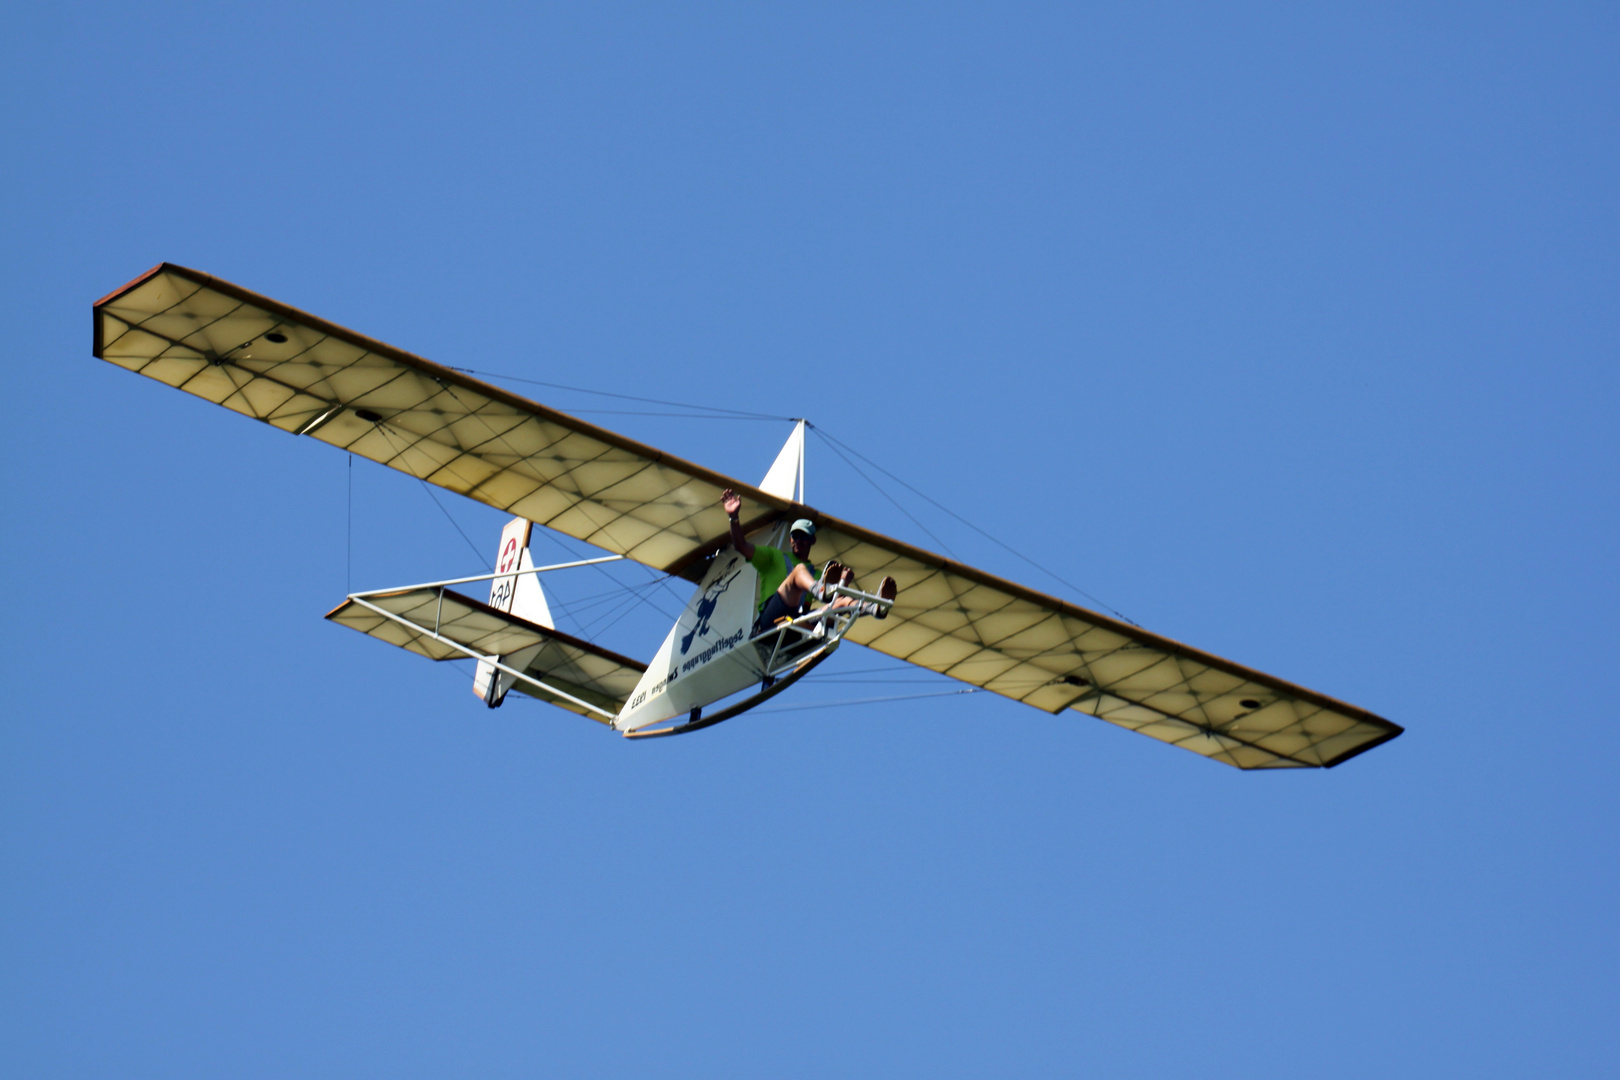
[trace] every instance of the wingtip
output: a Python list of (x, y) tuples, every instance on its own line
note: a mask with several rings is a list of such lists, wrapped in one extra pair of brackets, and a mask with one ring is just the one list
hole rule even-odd
[(133, 279), (94, 302), (93, 308), (99, 308), (110, 301), (136, 287), (152, 277), (170, 267), (169, 263), (161, 262)]

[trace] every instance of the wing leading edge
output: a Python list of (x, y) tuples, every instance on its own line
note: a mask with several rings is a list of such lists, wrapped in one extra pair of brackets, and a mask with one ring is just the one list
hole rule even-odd
[(786, 515), (818, 522), (817, 557), (836, 557), (868, 580), (891, 574), (901, 586), (900, 601), (886, 622), (863, 620), (849, 640), (1052, 713), (1077, 710), (1241, 768), (1330, 767), (1401, 734), (1401, 727), (1364, 710), (833, 518), (191, 269), (164, 263), (95, 304), (95, 355), (292, 433), (305, 434), (671, 574), (689, 574), (729, 541), (718, 497), (727, 486), (742, 494), (748, 529)]

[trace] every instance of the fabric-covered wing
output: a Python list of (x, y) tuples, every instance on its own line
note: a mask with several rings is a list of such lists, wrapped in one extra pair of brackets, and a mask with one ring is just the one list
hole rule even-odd
[[(539, 650), (525, 666), (523, 672), (616, 715), (645, 672), (645, 665), (558, 631), (534, 624), (447, 589), (416, 588), (364, 596), (365, 600), (413, 624), (408, 626), (378, 613), (351, 598), (325, 616), (332, 621), (435, 660), (466, 659), (466, 654), (435, 638), (433, 633), (484, 655), (505, 656), (539, 645)], [(608, 719), (520, 679), (513, 688), (606, 724)]]
[(1244, 769), (1332, 766), (1400, 734), (1401, 727), (1358, 708), (904, 544), (822, 516), (815, 553), (853, 566), (869, 588), (882, 575), (894, 576), (901, 591), (888, 620), (860, 620), (847, 640), (1053, 713), (1073, 709)]
[(284, 430), (305, 434), (637, 561), (673, 572), (690, 568), (728, 528), (718, 500), (725, 487), (734, 486), (746, 496), (750, 520), (762, 520), (789, 507), (785, 501), (490, 385), (196, 271), (164, 263), (95, 305), (95, 355)]

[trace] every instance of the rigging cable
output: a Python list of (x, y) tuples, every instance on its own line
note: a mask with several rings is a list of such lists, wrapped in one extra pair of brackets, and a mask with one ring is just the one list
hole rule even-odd
[[(613, 594), (594, 594), (586, 600), (611, 595), (620, 595), (627, 591), (632, 592), (636, 599), (654, 610), (662, 617), (671, 619), (675, 618), (649, 598), (633, 592), (636, 587), (626, 585), (620, 581), (602, 564), (591, 564), (590, 569), (606, 579), (615, 587)], [(582, 553), (566, 545), (561, 537), (554, 530), (541, 526), (540, 535), (549, 540), (572, 558), (579, 558)], [(576, 601), (582, 605), (585, 601)]]
[(913, 700), (938, 697), (967, 695), (986, 692), (976, 686), (960, 689), (922, 694), (898, 695), (840, 701), (766, 707), (751, 710), (762, 714), (869, 704)]
[(626, 410), (576, 409), (567, 410), (574, 415), (619, 415), (665, 417), (713, 420), (765, 420), (776, 422), (790, 420), (794, 418), (770, 416), (739, 416), (719, 415), (691, 412), (687, 413)]
[[(513, 446), (504, 433), (498, 432), (473, 408), (460, 398), (454, 387), (441, 381), (440, 385), (460, 404), (467, 409), (468, 415), (479, 420), (491, 434), (520, 460), (525, 456)], [(633, 593), (640, 600), (664, 617), (669, 618), (668, 614), (647, 598)], [(576, 557), (577, 553), (567, 548), (551, 529), (547, 528), (543, 533)], [(618, 582), (601, 565), (595, 564), (592, 568), (612, 581)], [(471, 369), (456, 368), (456, 370), (472, 373)], [(518, 380), (522, 381), (539, 381), (535, 380)]]
[(959, 522), (968, 527), (1043, 573), (1097, 604), (1129, 624), (1140, 627), (1139, 623), (1105, 602), (1040, 564), (956, 513), (836, 438), (817, 425), (806, 424), (836, 450), (841, 445), (851, 453)]
[[(417, 479), (423, 490), (473, 551), (480, 564), (492, 570), (493, 566), (481, 552), (439, 499), (427, 482), (413, 473), (407, 473)], [(391, 448), (396, 448), (396, 454), (403, 453), (397, 449), (392, 436), (380, 420), (375, 426), (389, 442)]]
[[(834, 452), (954, 559), (958, 558), (948, 544), (925, 525), (849, 458), (853, 455), (954, 519), (1026, 563), (1133, 626), (1141, 626), (1123, 612), (1027, 556), (936, 500), (815, 424), (806, 421), (806, 426), (815, 431)], [(472, 375), (569, 391), (694, 411), (687, 413), (655, 413), (630, 410), (581, 410), (601, 414), (667, 416), (712, 419), (738, 419), (796, 421), (800, 418), (708, 405), (695, 404), (599, 390), (451, 365), (452, 370)], [(631, 589), (632, 594), (664, 615), (668, 616), (646, 597)], [(454, 397), (454, 388), (445, 385)], [(667, 586), (667, 580), (659, 578)]]
[[(1118, 609), (1040, 564), (932, 498), (815, 424), (806, 421), (806, 426), (817, 432), (834, 452), (954, 559), (959, 559), (948, 544), (912, 514), (852, 461), (848, 455), (853, 455), (956, 520), (1048, 576), (1133, 626), (1141, 625)], [(716, 419), (740, 419), (796, 421), (800, 418), (708, 405), (700, 405), (591, 389), (564, 384), (452, 366), (452, 370), (482, 377), (520, 382), (575, 392), (688, 410), (703, 410), (698, 413), (653, 413), (625, 410), (583, 410), (579, 411), (613, 415), (645, 415)]]
[[(727, 414), (730, 418), (781, 421), (789, 421), (797, 418), (709, 405), (699, 405), (597, 390), (546, 381), (499, 374), (461, 367), (450, 366), (451, 370), (483, 377), (525, 383), (570, 391), (670, 407)], [(655, 415), (681, 415), (677, 414), (650, 414)]]
[(346, 456), (348, 462), (347, 471), (347, 508), (346, 531), (346, 582), (345, 595), (352, 594), (353, 510), (353, 454), (349, 452)]
[(863, 471), (826, 435), (813, 425), (806, 424), (827, 440), (827, 445), (837, 454), (859, 475), (937, 543), (954, 559), (958, 558), (955, 553), (945, 542), (928, 528)]

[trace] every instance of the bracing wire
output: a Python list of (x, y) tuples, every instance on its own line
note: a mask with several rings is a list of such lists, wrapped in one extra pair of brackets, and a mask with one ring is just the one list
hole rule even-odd
[(922, 694), (898, 695), (840, 701), (764, 707), (752, 711), (758, 713), (774, 713), (812, 709), (830, 708), (931, 698), (968, 695), (985, 692), (976, 687)]
[(1030, 558), (942, 504), (884, 468), (816, 425), (808, 424), (810, 428), (818, 433), (836, 451), (841, 446), (857, 457), (951, 517), (1007, 551), (1031, 566), (1104, 608), (1122, 620), (1134, 626), (1141, 626), (1117, 609)]
[(424, 490), (460, 535), (483, 565), (493, 570), (493, 566), (450, 513), (425, 480), (418, 478), (419, 482)]
[[(411, 475), (417, 479), (423, 490), (466, 543), (473, 551), (480, 564), (492, 570), (493, 566), (450, 513), (425, 480)], [(385, 425), (379, 422), (375, 426), (389, 442), (391, 448), (396, 448), (396, 454), (400, 452)]]
[[(853, 456), (1032, 567), (1134, 626), (1139, 625), (1125, 614), (971, 522), (815, 424), (806, 423), (851, 468), (953, 558), (958, 558), (952, 548), (855, 463)], [(466, 374), (684, 410), (680, 413), (633, 410), (578, 410), (606, 415), (639, 415), (718, 419), (794, 421), (798, 418), (718, 406), (687, 403), (600, 390), (461, 367), (451, 368)], [(669, 581), (647, 567), (654, 579), (640, 586), (626, 586), (614, 581), (630, 597), (622, 611), (617, 603), (597, 615), (590, 625), (604, 630), (619, 622), (640, 601), (667, 618), (671, 616), (642, 592), (651, 585), (660, 585), (673, 596)], [(418, 479), (426, 493), (476, 554), (479, 550), (424, 480)], [(573, 605), (559, 605), (571, 614), (598, 606), (595, 602), (580, 601)], [(352, 476), (350, 482), (350, 573), (352, 579)], [(547, 529), (545, 534), (566, 551), (572, 551)], [(596, 571), (614, 580), (603, 567), (595, 566)], [(480, 563), (488, 562), (479, 554)], [(969, 693), (974, 690), (948, 692)]]
[[(589, 568), (615, 586), (614, 594), (599, 594), (604, 596), (609, 595), (621, 595), (627, 591), (639, 602), (649, 607), (663, 617), (672, 619), (675, 617), (647, 597), (635, 592), (634, 587), (625, 585), (615, 577), (603, 565), (593, 565)], [(551, 530), (542, 528), (540, 534), (570, 556), (577, 558), (580, 552), (564, 543), (562, 539)]]
[(891, 665), (876, 667), (854, 668), (846, 670), (818, 671), (805, 676), (802, 681), (807, 684), (848, 683), (865, 683), (899, 685), (938, 684), (949, 678), (932, 670), (907, 664), (902, 666)]
[[(953, 549), (852, 461), (848, 455), (853, 455), (943, 512), (1044, 574), (1132, 625), (1140, 625), (1118, 609), (1052, 571), (937, 501), (818, 426), (807, 422), (845, 462), (953, 558), (957, 558)], [(625, 410), (578, 410), (602, 415), (639, 415), (727, 419), (749, 419), (793, 422), (800, 418), (708, 405), (700, 405), (592, 389), (459, 367), (453, 367), (457, 371), (493, 379), (502, 379), (569, 391), (669, 407), (698, 411), (685, 413), (659, 413)]]
[(691, 419), (755, 421), (764, 420), (775, 422), (792, 418), (762, 415), (758, 416), (740, 416), (718, 415), (695, 412), (682, 413), (630, 410), (570, 409), (571, 413), (579, 415), (615, 415), (669, 417)]
[[(970, 687), (946, 691), (920, 694), (904, 694), (825, 702), (810, 702), (793, 705), (763, 706), (749, 711), (754, 715), (887, 703), (945, 697), (963, 696), (987, 692), (980, 688)], [(538, 704), (549, 704), (541, 699), (526, 695), (521, 700)]]
[(827, 441), (827, 445), (876, 490), (887, 499), (909, 519), (945, 550), (953, 558), (957, 557), (954, 552), (943, 540), (930, 530), (861, 469), (830, 438), (813, 425), (807, 425), (822, 435)]
[[(851, 675), (882, 674), (895, 674), (912, 673), (922, 670), (913, 665), (908, 664), (903, 666), (895, 665), (888, 665), (880, 667), (858, 668), (840, 672), (840, 674)], [(821, 677), (820, 672), (805, 676), (806, 681)]]
[[(912, 514), (852, 461), (848, 455), (853, 455), (943, 512), (1036, 569), (1133, 625), (1140, 625), (1113, 606), (1052, 571), (950, 509), (815, 424), (808, 423), (846, 463), (952, 557), (957, 557), (948, 544)], [(715, 419), (729, 418), (783, 421), (795, 421), (800, 418), (708, 405), (693, 404), (592, 389), (542, 380), (500, 374), (462, 367), (451, 367), (457, 371), (487, 378), (525, 383), (586, 394), (696, 411)], [(582, 410), (596, 413), (626, 415), (689, 416), (693, 413), (653, 413), (625, 410)]]
[(346, 580), (345, 595), (352, 594), (353, 516), (353, 454), (346, 454), (347, 462), (347, 497), (346, 538)]
[[(880, 678), (847, 678), (838, 673), (832, 673), (820, 678), (805, 677), (804, 682), (825, 685), (833, 684), (842, 685), (864, 684), (877, 685), (932, 685), (938, 682), (939, 678), (902, 678), (898, 677)], [(924, 675), (934, 674), (930, 672), (923, 672)]]
[(730, 415), (735, 418), (763, 420), (790, 421), (796, 418), (709, 405), (699, 405), (597, 390), (546, 381), (487, 372), (461, 367), (451, 367), (451, 370), (483, 377), (543, 386), (550, 388), (663, 406)]
[[(518, 457), (523, 456), (510, 444), (505, 435), (495, 431), (486, 421), (482, 421), (486, 429)], [(669, 614), (648, 598), (636, 593), (632, 593), (640, 602), (644, 603), (665, 618), (672, 618)], [(578, 554), (562, 543), (561, 539), (553, 534), (551, 530), (547, 529), (541, 534), (548, 537), (560, 547), (572, 554)], [(618, 585), (617, 581), (602, 565), (594, 565), (593, 569)], [(465, 407), (465, 403), (455, 391), (454, 387), (447, 384), (441, 384), (448, 393)], [(457, 370), (472, 374), (479, 374), (471, 369), (455, 368)], [(519, 379), (516, 381), (525, 381), (538, 382), (538, 380), (525, 380)], [(476, 416), (476, 411), (469, 409), (469, 413)], [(661, 404), (670, 404), (672, 403), (657, 402)], [(504, 377), (491, 375), (489, 377)], [(556, 384), (545, 384), (541, 385), (558, 385)]]
[(656, 582), (648, 581), (638, 585), (623, 586), (619, 599), (597, 615), (593, 620), (582, 627), (582, 633), (601, 633), (615, 625), (635, 609), (635, 603), (645, 603), (666, 618), (676, 618), (656, 606), (642, 591), (655, 586)]

